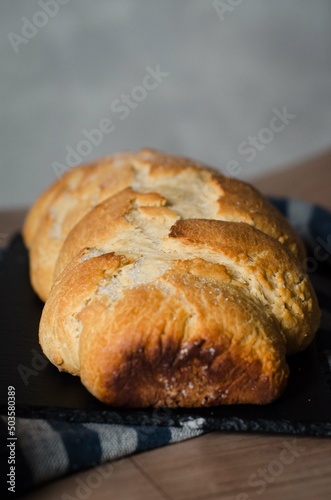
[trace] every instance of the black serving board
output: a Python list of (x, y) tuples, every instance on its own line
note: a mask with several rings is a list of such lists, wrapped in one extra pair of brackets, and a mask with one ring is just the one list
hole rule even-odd
[(7, 414), (7, 386), (14, 386), (16, 391), (16, 413), (18, 417), (55, 419), (77, 422), (91, 422), (118, 423), (132, 425), (165, 425), (199, 427), (207, 431), (216, 430), (274, 433), (301, 434), (324, 436), (331, 436), (331, 394), (330, 375), (325, 356), (319, 351), (317, 339), (306, 351), (288, 359), (291, 372), (287, 389), (279, 400), (271, 404), (262, 406), (252, 405), (236, 405), (199, 409), (123, 409), (111, 407), (101, 403), (90, 394), (80, 382), (79, 378), (60, 372), (46, 360), (41, 351), (38, 341), (38, 327), (43, 305), (31, 288), (28, 267), (28, 253), (19, 234), (13, 239), (0, 264), (0, 308), (1, 346), (0, 359), (1, 367), (0, 410), (2, 414)]

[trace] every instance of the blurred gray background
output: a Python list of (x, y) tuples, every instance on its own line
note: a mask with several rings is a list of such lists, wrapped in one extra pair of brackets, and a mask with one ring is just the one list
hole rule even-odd
[[(210, 1), (100, 0), (1, 0), (0, 147), (0, 208), (26, 206), (68, 166), (68, 151), (82, 162), (117, 151), (151, 147), (196, 158), (234, 175), (247, 180), (286, 166), (328, 148), (331, 143), (331, 5), (330, 0), (277, 0)], [(87, 133), (100, 126), (100, 121), (107, 118), (112, 121), (112, 131), (107, 133), (94, 135), (94, 146)], [(145, 79), (148, 72), (157, 70), (158, 64), (163, 76)], [(282, 123), (274, 115), (284, 111), (292, 115)], [(249, 141), (259, 141), (253, 146), (248, 146)], [(271, 124), (277, 124), (277, 131), (271, 129)]]

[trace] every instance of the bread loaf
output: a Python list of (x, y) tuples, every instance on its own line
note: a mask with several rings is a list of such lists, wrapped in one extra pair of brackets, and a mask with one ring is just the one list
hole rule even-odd
[(241, 403), (266, 404), (279, 397), (286, 385), (289, 372), (285, 357), (306, 348), (313, 339), (320, 322), (320, 312), (313, 288), (302, 266), (305, 250), (301, 241), (280, 213), (250, 185), (224, 176), (210, 168), (191, 160), (144, 149), (137, 153), (123, 153), (71, 170), (43, 194), (31, 208), (24, 225), (23, 235), (30, 254), (31, 283), (45, 303), (40, 323), (39, 338), (44, 353), (58, 369), (77, 375), (89, 391), (102, 401), (115, 406), (144, 407), (153, 406), (186, 407)]

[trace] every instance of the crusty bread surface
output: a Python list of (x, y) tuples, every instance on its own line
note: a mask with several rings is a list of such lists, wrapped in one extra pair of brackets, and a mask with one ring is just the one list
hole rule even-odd
[(43, 352), (59, 370), (78, 375), (88, 390), (100, 400), (115, 406), (142, 407), (154, 406), (193, 407), (240, 403), (266, 404), (280, 397), (286, 386), (289, 372), (285, 357), (303, 350), (311, 343), (319, 326), (320, 312), (313, 288), (303, 268), (305, 249), (300, 239), (284, 218), (261, 194), (248, 184), (225, 176), (214, 170), (192, 160), (150, 150), (142, 150), (137, 153), (120, 153), (91, 164), (72, 169), (42, 194), (31, 208), (24, 225), (23, 236), (30, 255), (31, 284), (45, 304), (40, 322), (39, 337)]

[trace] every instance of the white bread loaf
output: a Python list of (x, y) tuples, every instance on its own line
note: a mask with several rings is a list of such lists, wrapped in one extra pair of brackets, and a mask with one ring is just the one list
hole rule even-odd
[(206, 406), (237, 403), (267, 403), (279, 397), (286, 386), (288, 374), (286, 355), (303, 350), (313, 339), (319, 324), (320, 312), (314, 291), (301, 263), (305, 254), (303, 244), (280, 213), (250, 185), (227, 177), (194, 161), (149, 150), (136, 153), (123, 153), (72, 170), (41, 196), (32, 207), (25, 222), (23, 233), (30, 255), (31, 282), (39, 296), (46, 301), (40, 324), (40, 343), (47, 357), (60, 369), (79, 376), (89, 391), (101, 400), (112, 405), (137, 407), (156, 406)]

